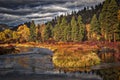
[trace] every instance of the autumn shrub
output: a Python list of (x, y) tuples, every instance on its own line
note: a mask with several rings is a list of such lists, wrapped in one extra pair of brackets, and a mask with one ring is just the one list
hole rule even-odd
[(80, 51), (76, 52), (72, 53), (74, 52), (64, 51), (59, 51), (55, 52), (55, 53), (53, 57), (53, 62), (56, 67), (66, 68), (70, 68), (85, 67), (95, 65), (100, 63), (100, 59), (99, 58), (95, 53), (88, 51)]

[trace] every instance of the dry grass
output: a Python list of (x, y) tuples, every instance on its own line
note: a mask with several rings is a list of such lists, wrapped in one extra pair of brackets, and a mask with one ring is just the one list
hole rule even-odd
[(59, 51), (55, 53), (53, 57), (53, 63), (54, 63), (56, 67), (65, 68), (72, 68), (85, 67), (95, 65), (100, 63), (100, 59), (99, 58), (95, 53), (88, 51), (78, 51), (76, 52), (62, 51), (61, 52)]
[[(119, 53), (120, 52), (119, 49), (116, 47), (120, 45), (120, 43), (114, 43), (102, 42), (104, 43), (98, 42), (86, 42), (82, 43), (84, 42), (80, 43), (60, 43), (54, 44), (40, 43), (28, 42), (30, 43), (16, 44), (3, 44), (3, 45), (1, 44), (0, 46), (5, 46), (12, 45), (20, 47), (22, 46), (25, 47), (34, 47), (47, 48), (53, 51), (54, 52), (53, 59), (53, 64), (54, 62), (55, 66), (60, 67), (83, 67), (95, 65), (100, 63), (100, 60), (98, 56), (96, 56), (98, 55), (94, 53), (91, 51), (98, 49), (99, 49), (106, 46), (106, 47), (115, 48), (115, 50), (118, 50), (117, 52)], [(120, 58), (119, 55), (118, 57)]]

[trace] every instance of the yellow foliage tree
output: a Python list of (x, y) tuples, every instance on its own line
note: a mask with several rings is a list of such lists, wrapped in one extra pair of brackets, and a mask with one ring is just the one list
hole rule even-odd
[(46, 24), (42, 24), (40, 27), (39, 31), (41, 35), (41, 41), (44, 41), (44, 31), (46, 26), (44, 25)]
[(21, 41), (19, 42), (27, 42), (29, 39), (30, 32), (28, 27), (26, 27), (28, 26), (24, 24), (24, 25), (19, 26), (19, 28), (17, 30), (18, 35), (20, 36), (19, 40)]
[(6, 40), (5, 33), (4, 32), (0, 32), (0, 42), (4, 42), (5, 38)]
[(5, 36), (5, 40), (3, 41), (7, 42), (11, 42), (13, 35), (12, 36), (13, 31), (9, 29), (5, 29), (4, 32)]
[(13, 36), (12, 35), (13, 31), (9, 29), (5, 29), (4, 32), (6, 39), (4, 40), (9, 41), (11, 40)]
[(14, 39), (17, 43), (19, 41), (17, 40), (21, 37), (20, 36), (17, 31), (13, 31), (13, 41)]

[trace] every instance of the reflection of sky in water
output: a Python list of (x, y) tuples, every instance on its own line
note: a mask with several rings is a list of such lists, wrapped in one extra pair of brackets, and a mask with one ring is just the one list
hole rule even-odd
[(48, 54), (48, 56), (43, 56), (42, 54), (42, 56), (38, 54), (30, 54), (30, 55), (18, 57), (4, 58), (0, 58), (0, 64), (1, 64), (0, 68), (13, 69), (13, 71), (20, 71), (21, 72), (22, 70), (23, 74), (25, 71), (25, 73), (30, 72), (34, 72), (38, 71), (41, 72), (45, 72), (46, 70), (50, 71), (54, 68), (53, 67), (50, 57), (51, 58)]

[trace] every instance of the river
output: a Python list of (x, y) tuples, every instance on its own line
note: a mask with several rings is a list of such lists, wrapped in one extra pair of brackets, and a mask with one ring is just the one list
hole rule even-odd
[[(15, 54), (1, 55), (0, 58), (0, 80), (120, 80), (120, 64), (118, 63), (114, 63), (106, 64), (106, 63), (99, 65), (93, 66), (91, 67), (91, 71), (87, 72), (86, 71), (82, 71), (82, 72), (78, 70), (73, 72), (69, 72), (60, 71), (54, 67), (53, 63), (52, 65), (52, 60), (53, 52), (48, 49), (42, 48), (24, 48), (20, 47), (21, 51), (19, 54)], [(107, 75), (107, 79), (106, 77)]]

